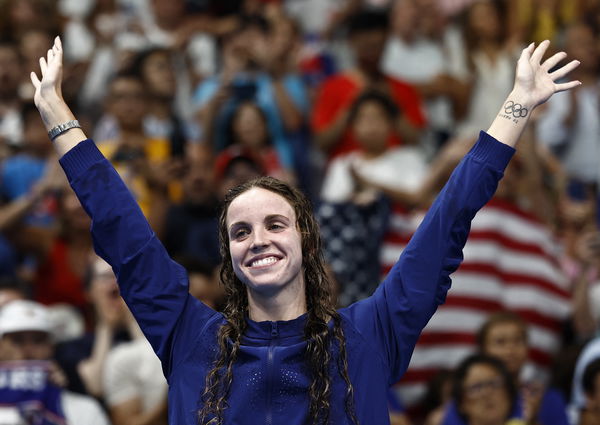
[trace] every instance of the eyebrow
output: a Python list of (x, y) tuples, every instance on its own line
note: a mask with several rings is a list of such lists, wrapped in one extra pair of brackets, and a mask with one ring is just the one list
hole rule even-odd
[[(283, 215), (279, 214), (270, 214), (265, 217), (264, 221), (267, 222), (275, 220), (280, 220), (285, 222), (289, 224), (291, 220), (287, 217)], [(249, 224), (248, 223), (244, 221), (237, 221), (239, 222), (232, 223), (229, 227), (229, 231), (233, 230), (235, 228), (245, 225)]]

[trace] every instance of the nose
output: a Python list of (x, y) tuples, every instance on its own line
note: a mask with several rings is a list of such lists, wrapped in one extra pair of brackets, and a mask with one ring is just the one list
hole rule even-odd
[(259, 251), (265, 248), (269, 244), (268, 241), (268, 237), (264, 229), (257, 229), (259, 230), (255, 230), (252, 234), (253, 237), (250, 249), (254, 251)]

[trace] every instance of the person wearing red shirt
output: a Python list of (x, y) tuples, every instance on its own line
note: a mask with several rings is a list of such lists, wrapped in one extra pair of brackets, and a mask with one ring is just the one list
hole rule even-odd
[(354, 101), (360, 94), (368, 90), (377, 90), (389, 96), (402, 112), (394, 133), (389, 138), (390, 146), (402, 144), (414, 144), (418, 142), (419, 130), (426, 125), (421, 99), (416, 89), (406, 83), (382, 73), (380, 69), (380, 62), (387, 35), (387, 18), (383, 13), (362, 11), (356, 14), (350, 20), (348, 28), (350, 44), (356, 60), (355, 68), (332, 76), (324, 82), (318, 93), (312, 117), (312, 126), (315, 136), (315, 144), (331, 157), (357, 149), (358, 145), (348, 123), (349, 112)]

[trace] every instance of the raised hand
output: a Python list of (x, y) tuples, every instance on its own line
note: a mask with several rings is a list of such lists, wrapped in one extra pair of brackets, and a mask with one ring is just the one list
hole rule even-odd
[(550, 72), (553, 68), (568, 55), (564, 52), (559, 52), (542, 62), (541, 61), (550, 43), (547, 39), (541, 43), (536, 47), (533, 43), (523, 50), (517, 64), (515, 83), (513, 92), (517, 93), (524, 106), (529, 108), (533, 108), (545, 102), (555, 93), (573, 88), (581, 84), (580, 82), (575, 80), (566, 82), (556, 83), (577, 67), (581, 63), (577, 60), (573, 60), (562, 66)]
[(560, 52), (542, 62), (542, 58), (550, 43), (546, 39), (536, 47), (533, 43), (523, 50), (517, 64), (514, 87), (488, 130), (488, 134), (500, 141), (510, 146), (515, 146), (532, 114), (533, 109), (546, 101), (555, 93), (577, 87), (582, 83), (576, 80), (558, 83), (557, 82), (578, 66), (580, 62), (573, 60), (555, 70), (551, 71), (561, 61), (566, 58), (566, 53)]
[(63, 101), (61, 86), (62, 82), (62, 64), (63, 52), (60, 38), (57, 36), (54, 41), (52, 48), (48, 50), (46, 58), (42, 57), (39, 60), (41, 72), (41, 81), (35, 72), (31, 72), (30, 77), (35, 89), (34, 100), (36, 106), (42, 114), (42, 118), (46, 124), (46, 120), (44, 116), (56, 101)]
[[(34, 97), (34, 102), (39, 111), (47, 131), (49, 131), (59, 125), (76, 119), (63, 99), (61, 87), (62, 81), (62, 70), (63, 52), (60, 38), (56, 36), (52, 48), (48, 50), (46, 57), (40, 58), (41, 80), (35, 72), (31, 72), (30, 77), (35, 90)], [(54, 138), (54, 144), (59, 155), (63, 155), (75, 146), (81, 141), (87, 138), (81, 129), (70, 127), (69, 131), (61, 132), (60, 136)]]

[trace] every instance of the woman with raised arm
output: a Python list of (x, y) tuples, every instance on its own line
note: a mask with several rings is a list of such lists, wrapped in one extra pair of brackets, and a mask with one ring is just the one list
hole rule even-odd
[(228, 296), (224, 313), (218, 313), (189, 296), (186, 272), (168, 256), (116, 172), (81, 130), (61, 96), (62, 47), (58, 38), (46, 58), (41, 58), (41, 81), (33, 72), (31, 76), (35, 89), (35, 101), (61, 159), (67, 177), (92, 220), (92, 231), (96, 252), (114, 267), (123, 296), (160, 359), (169, 384), (169, 417), (172, 424), (358, 424), (389, 424), (386, 390), (404, 373), (420, 332), (444, 298), (451, 282), (450, 274), (459, 266), (472, 217), (492, 196), (533, 109), (556, 92), (577, 86), (580, 82), (554, 83), (579, 64), (575, 60), (549, 73), (566, 56), (563, 52), (541, 62), (549, 43), (526, 47), (519, 60), (514, 88), (490, 128), (457, 167), (393, 269), (372, 296), (336, 312), (319, 245), (319, 233), (306, 198), (287, 185), (271, 178), (259, 178), (232, 190), (225, 199), (220, 222), (221, 251), (224, 260), (220, 278)]

